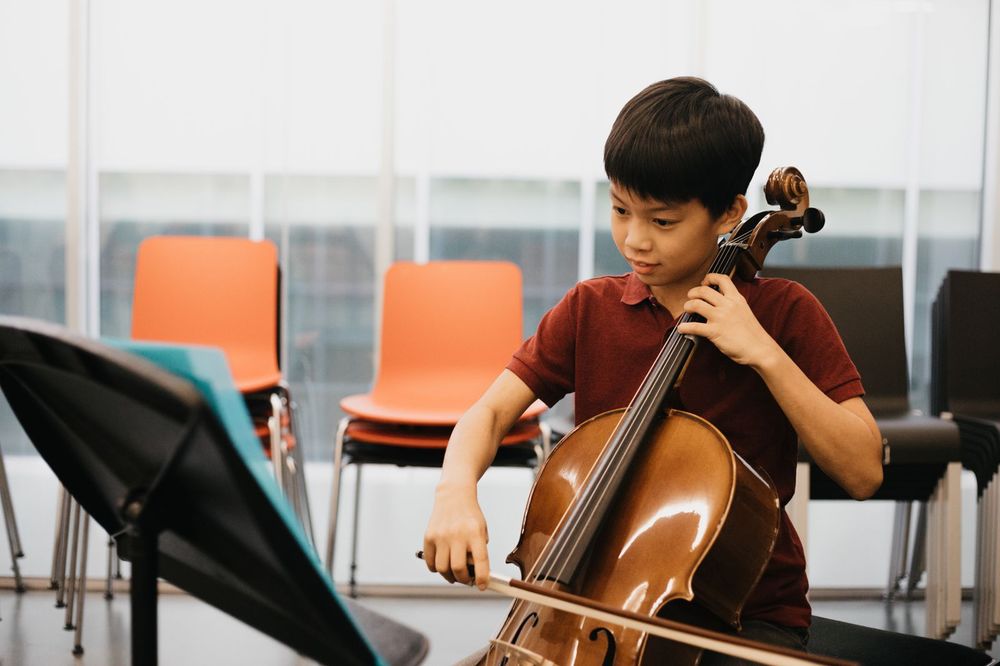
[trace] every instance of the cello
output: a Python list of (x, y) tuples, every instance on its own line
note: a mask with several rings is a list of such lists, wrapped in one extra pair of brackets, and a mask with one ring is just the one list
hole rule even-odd
[[(684, 621), (707, 612), (717, 622), (738, 629), (743, 604), (761, 577), (777, 537), (781, 507), (769, 479), (736, 454), (718, 429), (694, 414), (668, 407), (668, 402), (698, 345), (698, 337), (679, 334), (674, 327), (628, 408), (603, 413), (581, 424), (560, 441), (540, 469), (528, 500), (519, 541), (506, 561), (518, 565), (522, 580), (532, 588), (584, 598), (627, 615), (650, 618), (676, 611)], [(702, 647), (653, 638), (643, 629), (557, 608), (522, 595), (514, 604), (481, 663), (490, 666), (512, 666), (527, 659), (539, 663), (621, 666), (636, 664), (698, 664)], [(752, 279), (775, 243), (823, 228), (823, 213), (809, 206), (808, 188), (801, 173), (792, 166), (772, 171), (764, 188), (767, 202), (780, 208), (754, 214), (722, 240), (709, 272)], [(677, 323), (702, 320), (695, 314), (685, 313)]]

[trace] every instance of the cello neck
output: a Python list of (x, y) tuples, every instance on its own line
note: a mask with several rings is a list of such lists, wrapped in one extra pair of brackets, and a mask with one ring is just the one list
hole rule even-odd
[[(650, 432), (664, 416), (663, 406), (670, 392), (678, 383), (698, 343), (698, 337), (678, 334), (676, 327), (670, 333), (651, 367), (594, 467), (582, 491), (562, 521), (562, 528), (553, 537), (536, 573), (536, 579), (554, 580), (569, 585), (584, 558), (589, 545), (611, 507), (625, 479), (633, 459)], [(720, 244), (720, 249), (708, 271), (732, 275), (740, 258), (741, 246), (731, 239)], [(697, 314), (685, 313), (678, 319), (678, 323), (702, 320)]]

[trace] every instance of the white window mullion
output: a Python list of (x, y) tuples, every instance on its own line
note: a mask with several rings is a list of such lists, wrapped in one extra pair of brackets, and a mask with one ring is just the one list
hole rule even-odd
[(430, 259), (430, 177), (428, 169), (424, 166), (416, 176), (415, 183), (415, 211), (413, 249), (413, 260), (417, 263), (427, 263)]
[(69, 72), (66, 246), (65, 255), (66, 323), (69, 328), (84, 335), (99, 336), (100, 312), (99, 289), (100, 271), (100, 254), (97, 195), (97, 181), (92, 151), (94, 143), (94, 96), (92, 52), (92, 2), (88, 0), (71, 0), (69, 16)]
[(918, 257), (920, 193), (920, 164), (922, 120), (924, 64), (923, 58), (924, 46), (925, 8), (915, 5), (910, 12), (910, 42), (909, 113), (907, 131), (904, 209), (902, 236), (902, 258), (905, 334), (906, 350), (911, 378), (913, 374), (914, 317), (916, 294), (916, 280)]
[(1000, 190), (1000, 2), (994, 0), (989, 3), (989, 20), (986, 110), (985, 119), (981, 210), (980, 259), (980, 269), (986, 271), (1000, 270)]
[(596, 223), (595, 212), (596, 184), (593, 177), (585, 176), (580, 180), (580, 214), (578, 260), (578, 280), (584, 280), (594, 277), (595, 267), (595, 245)]
[[(394, 0), (383, 0), (384, 16), (382, 77), (382, 121), (380, 165), (377, 180), (377, 195), (374, 240), (374, 274), (376, 299), (374, 313), (374, 338), (377, 346), (380, 340), (382, 304), (384, 300), (383, 277), (394, 258), (395, 190), (395, 31), (396, 12)], [(374, 349), (374, 359), (378, 360), (380, 349)]]

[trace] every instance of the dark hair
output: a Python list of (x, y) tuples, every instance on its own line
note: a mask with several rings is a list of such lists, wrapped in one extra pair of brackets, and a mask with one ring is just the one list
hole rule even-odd
[(611, 180), (638, 196), (673, 203), (698, 199), (713, 217), (718, 217), (729, 207), (738, 194), (744, 194), (759, 163), (764, 140), (764, 131), (756, 115), (740, 99), (722, 94), (706, 80), (693, 77), (679, 77), (652, 84), (627, 102), (617, 117), (605, 145), (604, 156), (606, 174)]

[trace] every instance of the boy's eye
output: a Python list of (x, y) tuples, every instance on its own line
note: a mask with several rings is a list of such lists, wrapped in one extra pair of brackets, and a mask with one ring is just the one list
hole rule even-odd
[(622, 207), (618, 206), (614, 206), (613, 208), (614, 212), (618, 214), (619, 215), (625, 215), (626, 213), (626, 209)]
[(667, 227), (676, 223), (672, 220), (666, 220), (654, 218), (652, 221), (652, 223), (659, 227)]

